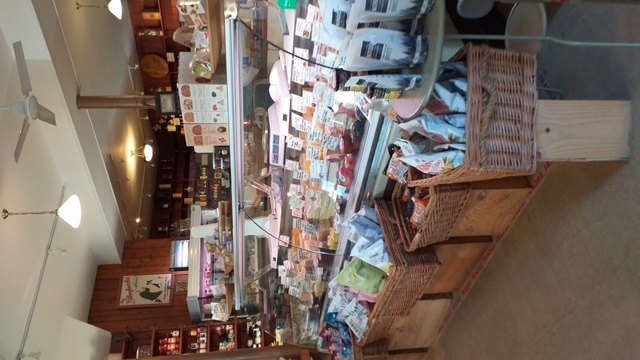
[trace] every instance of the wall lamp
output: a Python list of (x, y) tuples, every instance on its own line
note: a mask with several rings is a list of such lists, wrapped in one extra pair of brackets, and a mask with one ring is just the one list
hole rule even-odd
[(20, 215), (28, 215), (45, 214), (54, 215), (62, 219), (74, 228), (78, 228), (81, 220), (81, 205), (78, 196), (74, 194), (68, 199), (57, 209), (48, 211), (28, 212), (11, 212), (6, 209), (2, 209), (2, 218), (6, 220), (9, 216)]
[(105, 8), (109, 10), (109, 12), (119, 19), (119, 20), (122, 19), (122, 12), (123, 12), (121, 0), (112, 0), (106, 5), (84, 5), (77, 2), (76, 3), (76, 8), (78, 11), (81, 7), (104, 8)]

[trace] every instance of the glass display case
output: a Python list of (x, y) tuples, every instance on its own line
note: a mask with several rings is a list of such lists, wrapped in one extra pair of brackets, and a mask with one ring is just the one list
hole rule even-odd
[[(263, 330), (274, 336), (278, 342), (313, 347), (317, 346), (330, 279), (335, 276), (349, 251), (349, 237), (342, 225), (363, 203), (383, 193), (385, 184), (382, 168), (389, 157), (385, 149), (393, 129), (375, 110), (365, 114), (355, 107), (346, 105), (356, 101), (336, 92), (326, 77), (301, 74), (299, 69), (313, 66), (267, 44), (265, 38), (290, 52), (307, 58), (315, 51), (311, 37), (294, 35), (305, 31), (296, 26), (296, 18), (306, 18), (307, 2), (299, 1), (297, 9), (285, 10), (260, 2), (242, 3), (224, 2), (224, 48), (226, 79), (229, 139), (228, 154), (228, 207), (224, 216), (229, 227), (221, 228), (222, 214), (218, 212), (218, 220), (208, 224), (205, 215), (212, 203), (192, 206), (188, 302), (193, 322), (212, 318), (204, 312), (206, 303), (214, 298), (207, 289), (218, 281), (212, 274), (216, 259), (206, 245), (223, 237), (230, 241), (230, 251), (225, 254), (233, 269), (223, 281), (230, 285), (224, 300), (237, 311), (256, 308), (261, 312)], [(211, 233), (224, 234), (213, 240)]]

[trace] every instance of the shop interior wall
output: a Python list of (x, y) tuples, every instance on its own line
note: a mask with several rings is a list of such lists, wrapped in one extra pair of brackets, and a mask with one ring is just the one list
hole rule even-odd
[[(98, 267), (89, 314), (88, 323), (115, 334), (140, 331), (146, 332), (154, 327), (161, 329), (168, 329), (191, 324), (186, 303), (186, 292), (173, 292), (172, 306), (117, 308), (119, 284), (123, 275), (156, 274), (164, 274), (169, 273), (170, 239), (155, 239), (153, 240), (138, 240), (125, 242), (122, 264), (101, 265)], [(187, 281), (187, 272), (174, 272), (173, 284)]]

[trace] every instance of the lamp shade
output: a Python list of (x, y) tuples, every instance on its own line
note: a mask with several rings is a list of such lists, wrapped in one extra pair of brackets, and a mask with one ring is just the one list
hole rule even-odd
[(68, 199), (64, 202), (56, 212), (57, 215), (74, 228), (78, 228), (80, 224), (81, 218), (81, 207), (80, 202), (78, 196), (74, 194)]
[(120, 20), (122, 17), (122, 5), (121, 0), (112, 0), (108, 3), (107, 7), (110, 12), (116, 17)]
[(153, 159), (153, 149), (150, 144), (145, 144), (144, 147), (143, 152), (145, 161), (149, 162), (150, 161)]

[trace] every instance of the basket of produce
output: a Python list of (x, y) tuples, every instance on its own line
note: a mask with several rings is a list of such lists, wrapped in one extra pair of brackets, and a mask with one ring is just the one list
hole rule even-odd
[(469, 183), (439, 185), (426, 188), (418, 187), (412, 189), (397, 183), (392, 194), (392, 202), (393, 214), (398, 225), (400, 234), (405, 250), (410, 252), (426, 246), (447, 240), (459, 217), (469, 197), (470, 187)]
[(394, 216), (392, 214), (391, 203), (384, 201), (375, 201), (375, 210), (383, 231), (384, 239), (391, 258), (392, 265), (384, 287), (369, 315), (366, 329), (363, 335), (357, 342), (360, 347), (385, 338), (395, 318), (399, 316), (406, 316), (421, 296), (426, 286), (439, 265), (439, 262), (435, 253), (431, 248), (424, 248), (410, 253), (405, 251)]
[(535, 171), (536, 159), (534, 129), (534, 116), (537, 99), (536, 80), (536, 55), (491, 48), (485, 45), (468, 44), (444, 66), (431, 98), (422, 117), (399, 125), (411, 133), (419, 133), (439, 143), (434, 152), (429, 154), (421, 153), (400, 158), (408, 167), (408, 187), (428, 187), (440, 184), (460, 183), (514, 176), (530, 175)]

